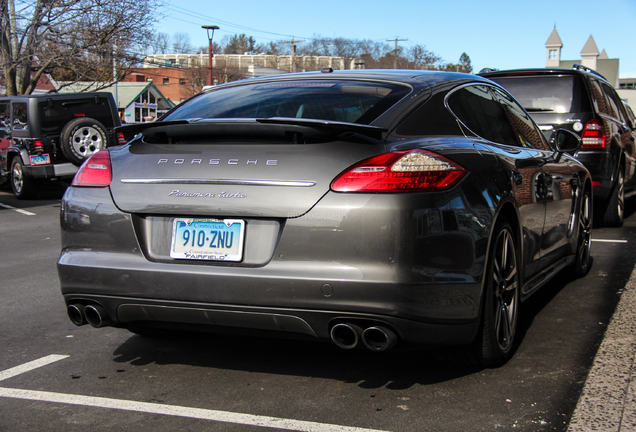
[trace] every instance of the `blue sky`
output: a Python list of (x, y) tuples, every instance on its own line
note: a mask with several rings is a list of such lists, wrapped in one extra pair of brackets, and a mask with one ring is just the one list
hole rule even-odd
[(407, 49), (416, 44), (421, 44), (448, 62), (456, 63), (463, 52), (468, 53), (475, 71), (488, 67), (501, 69), (545, 66), (545, 43), (555, 25), (563, 43), (562, 60), (580, 59), (580, 52), (591, 34), (601, 52), (604, 48), (610, 58), (620, 58), (620, 77), (636, 77), (636, 0), (492, 0), (488, 1), (442, 0), (435, 1), (323, 0), (312, 1), (264, 0), (166, 0), (156, 30), (172, 35), (178, 32), (188, 33), (194, 47), (207, 46), (207, 35), (200, 25), (217, 25), (221, 28), (214, 33), (214, 41), (220, 42), (223, 36), (244, 33), (255, 38), (260, 44), (272, 41), (309, 39), (317, 36), (384, 41), (397, 38), (409, 40), (399, 44)]

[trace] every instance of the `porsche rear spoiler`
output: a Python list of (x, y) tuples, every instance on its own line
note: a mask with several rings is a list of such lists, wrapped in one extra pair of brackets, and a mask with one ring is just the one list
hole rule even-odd
[(166, 121), (125, 125), (116, 128), (116, 133), (123, 133), (127, 141), (140, 133), (145, 137), (153, 141), (165, 143), (174, 143), (182, 140), (189, 141), (203, 138), (207, 141), (221, 141), (230, 138), (245, 140), (272, 141), (281, 141), (299, 143), (320, 142), (338, 135), (349, 133), (358, 133), (376, 139), (382, 139), (387, 129), (379, 127), (352, 123), (323, 120), (279, 117), (243, 119), (201, 119)]

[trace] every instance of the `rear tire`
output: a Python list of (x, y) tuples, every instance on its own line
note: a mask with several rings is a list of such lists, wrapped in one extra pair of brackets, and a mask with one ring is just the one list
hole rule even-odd
[(621, 167), (619, 174), (607, 203), (607, 207), (605, 209), (602, 221), (604, 226), (611, 227), (620, 227), (623, 225), (624, 217), (624, 209), (625, 205), (624, 200), (624, 173)]
[(22, 162), (19, 157), (15, 157), (12, 162), (11, 169), (10, 181), (13, 192), (16, 198), (23, 200), (36, 198), (38, 191), (38, 181), (25, 175)]
[(513, 230), (507, 222), (504, 221), (498, 225), (489, 256), (486, 274), (485, 292), (483, 304), (481, 328), (476, 339), (474, 347), (481, 364), (487, 366), (501, 366), (511, 357), (517, 324), (520, 298), (520, 276), (516, 245)]
[(476, 337), (472, 344), (461, 347), (447, 347), (436, 352), (436, 359), (456, 363), (495, 367), (505, 364), (512, 355), (517, 324), (520, 298), (520, 281), (519, 264), (516, 244), (512, 228), (505, 220), (497, 225), (490, 249), (485, 275), (485, 283), (480, 326)]
[(576, 276), (579, 278), (584, 277), (589, 271), (591, 263), (591, 238), (593, 222), (592, 219), (593, 215), (591, 194), (589, 190), (586, 189), (583, 194), (580, 212), (578, 216), (578, 227), (576, 253), (576, 260), (574, 265)]

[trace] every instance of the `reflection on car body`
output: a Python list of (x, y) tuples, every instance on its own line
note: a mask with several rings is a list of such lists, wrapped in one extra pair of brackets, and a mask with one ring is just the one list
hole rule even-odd
[[(152, 124), (123, 126), (120, 133), (138, 136), (123, 146), (98, 152), (82, 166), (63, 199), (62, 212), (86, 213), (91, 222), (80, 236), (62, 216), (62, 250), (57, 267), (70, 319), (77, 325), (119, 326), (140, 334), (155, 335), (167, 329), (255, 332), (330, 340), (342, 348), (364, 347), (380, 352), (399, 343), (444, 346), (440, 351), (454, 360), (498, 366), (511, 357), (520, 303), (568, 265), (581, 277), (590, 269), (592, 183), (588, 171), (567, 153), (580, 148), (580, 139), (567, 131), (558, 131), (555, 146), (549, 144), (530, 117), (504, 89), (486, 79), (466, 74), (416, 71), (333, 71), (256, 79), (217, 87), (187, 101)], [(212, 240), (224, 223), (244, 248), (221, 261), (215, 259), (229, 246)]]

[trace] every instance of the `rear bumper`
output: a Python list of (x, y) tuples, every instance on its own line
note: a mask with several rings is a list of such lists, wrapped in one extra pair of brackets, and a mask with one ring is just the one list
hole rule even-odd
[(74, 176), (78, 169), (78, 167), (71, 163), (63, 163), (59, 164), (52, 164), (32, 166), (23, 166), (23, 171), (26, 176), (36, 178), (70, 177)]
[(607, 199), (610, 195), (617, 170), (618, 164), (618, 159), (609, 153), (605, 152), (579, 151), (575, 156), (589, 171), (592, 177), (594, 183), (593, 190), (594, 199), (601, 202)]
[[(229, 263), (171, 260), (167, 254), (171, 223), (160, 215), (148, 217), (121, 212), (112, 202), (108, 188), (70, 188), (63, 199), (61, 220), (63, 249), (57, 265), (61, 289), (67, 304), (100, 304), (107, 312), (114, 325), (124, 326), (145, 323), (188, 324), (204, 328), (265, 330), (328, 339), (331, 326), (340, 322), (380, 323), (391, 328), (405, 342), (427, 344), (467, 344), (475, 337), (480, 316), (483, 276), (491, 212), (481, 207), (478, 215), (472, 207), (461, 207), (457, 191), (447, 198), (443, 195), (396, 194), (392, 195), (328, 194), (309, 212), (301, 217), (282, 220), (279, 229), (262, 219), (247, 219), (247, 226), (265, 227), (259, 232), (246, 230), (245, 262)], [(440, 214), (438, 208), (442, 199), (454, 199), (455, 207)], [(83, 214), (85, 223), (80, 230), (72, 226), (73, 214)]]
[(388, 315), (344, 312), (333, 310), (314, 310), (256, 307), (209, 304), (74, 294), (68, 294), (64, 296), (66, 304), (83, 305), (98, 304), (103, 307), (114, 325), (125, 327), (129, 325), (157, 325), (169, 328), (184, 325), (194, 330), (228, 332), (255, 331), (281, 335), (306, 337), (329, 340), (331, 327), (339, 323), (349, 323), (358, 325), (361, 329), (379, 325), (392, 329), (401, 341), (410, 344), (439, 345), (464, 345), (470, 343), (474, 338), (478, 329), (478, 323), (454, 324), (442, 324), (426, 323)]

